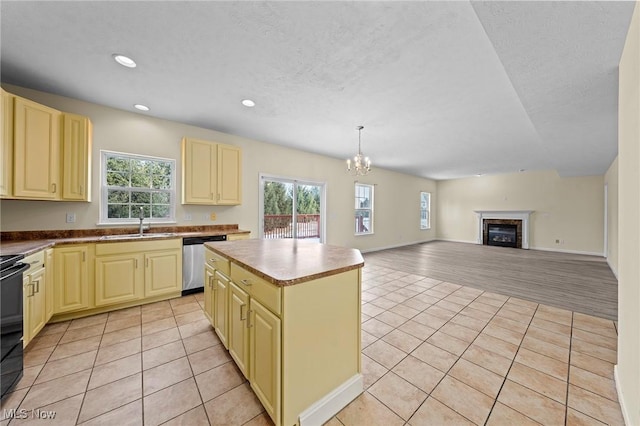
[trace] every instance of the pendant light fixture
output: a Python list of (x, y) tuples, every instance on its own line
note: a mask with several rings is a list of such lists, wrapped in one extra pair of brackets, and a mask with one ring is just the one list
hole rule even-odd
[(365, 175), (371, 171), (371, 162), (369, 158), (363, 156), (361, 149), (361, 132), (364, 127), (362, 126), (357, 126), (356, 128), (358, 131), (358, 154), (354, 156), (353, 161), (353, 168), (352, 165), (352, 160), (347, 158), (347, 171), (355, 176), (361, 176)]

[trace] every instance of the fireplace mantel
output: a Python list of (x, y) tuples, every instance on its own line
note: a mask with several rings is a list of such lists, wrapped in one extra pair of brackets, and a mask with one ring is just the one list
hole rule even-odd
[(513, 210), (509, 211), (485, 210), (474, 210), (478, 218), (477, 235), (477, 244), (483, 244), (483, 219), (497, 219), (522, 220), (522, 249), (529, 249), (529, 230), (530, 228), (529, 223), (530, 215), (535, 211), (529, 210)]

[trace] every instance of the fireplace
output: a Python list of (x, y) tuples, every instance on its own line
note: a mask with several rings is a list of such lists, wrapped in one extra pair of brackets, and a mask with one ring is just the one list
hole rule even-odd
[(522, 248), (522, 220), (495, 219), (483, 219), (483, 244), (487, 245), (517, 248)]
[(516, 225), (516, 248), (529, 249), (530, 239), (530, 215), (535, 212), (531, 210), (513, 210), (509, 211), (487, 210), (474, 210), (477, 216), (477, 228), (476, 240), (477, 244), (481, 244), (488, 245), (488, 225)]

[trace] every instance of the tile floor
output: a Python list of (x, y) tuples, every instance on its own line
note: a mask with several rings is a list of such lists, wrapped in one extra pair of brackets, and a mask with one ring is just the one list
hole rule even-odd
[[(327, 425), (435, 425), (446, 424), (529, 425), (623, 424), (613, 379), (617, 332), (615, 322), (397, 271), (369, 263), (363, 274), (362, 315), (362, 367), (366, 391), (329, 421)], [(201, 309), (203, 295), (200, 294), (47, 326), (26, 349), (24, 378), (2, 404), (1, 426), (27, 423), (73, 425), (228, 425), (267, 425), (272, 423), (212, 330)], [(27, 419), (11, 419), (12, 408), (27, 409)], [(43, 421), (53, 411), (56, 418)]]

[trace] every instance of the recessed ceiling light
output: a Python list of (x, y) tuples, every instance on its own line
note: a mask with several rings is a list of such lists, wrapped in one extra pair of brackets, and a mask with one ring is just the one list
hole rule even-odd
[(255, 102), (249, 99), (244, 99), (243, 101), (242, 99), (242, 104), (247, 107), (253, 107), (255, 106)]
[(483, 174), (481, 173), (479, 173), (474, 176), (478, 177), (483, 176)]
[(527, 170), (523, 169), (519, 169), (519, 172), (524, 172)]
[(137, 66), (136, 62), (132, 59), (124, 55), (118, 54), (114, 54), (113, 57), (115, 61), (124, 66), (130, 68), (134, 68)]
[(149, 107), (141, 104), (135, 104), (134, 107), (139, 110), (144, 111), (149, 111), (150, 109)]

